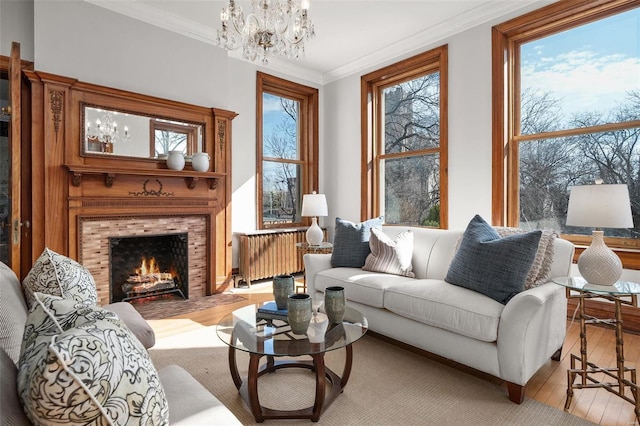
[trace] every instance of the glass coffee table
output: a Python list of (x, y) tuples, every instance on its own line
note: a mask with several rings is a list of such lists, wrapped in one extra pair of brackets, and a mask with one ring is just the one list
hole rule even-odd
[[(216, 327), (219, 338), (229, 346), (228, 359), (232, 378), (243, 399), (251, 409), (256, 421), (260, 423), (267, 419), (309, 419), (317, 423), (323, 410), (327, 408), (344, 389), (349, 379), (353, 358), (352, 344), (362, 337), (367, 331), (367, 321), (363, 314), (356, 310), (347, 306), (344, 321), (339, 324), (331, 324), (326, 332), (324, 342), (311, 344), (306, 335), (293, 334), (285, 319), (259, 318), (258, 309), (261, 305), (251, 305), (239, 309), (224, 317)], [(258, 392), (258, 378), (282, 368), (303, 368), (315, 372), (315, 397), (313, 406), (295, 410), (278, 410), (265, 407), (260, 404)], [(343, 371), (340, 376), (325, 366), (324, 357), (327, 352), (343, 348), (347, 351)], [(237, 350), (249, 353), (249, 365), (246, 379), (241, 378), (237, 367), (236, 354)], [(297, 360), (291, 359), (275, 360), (279, 357), (298, 357), (307, 355), (311, 360)], [(266, 362), (261, 365), (260, 360), (266, 356)]]

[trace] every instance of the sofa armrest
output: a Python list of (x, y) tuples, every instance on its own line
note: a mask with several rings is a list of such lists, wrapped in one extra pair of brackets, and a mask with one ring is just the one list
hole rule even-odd
[(117, 302), (103, 306), (103, 308), (115, 313), (125, 324), (129, 329), (138, 339), (147, 350), (155, 345), (155, 333), (148, 323), (132, 305), (126, 302)]
[(306, 253), (303, 258), (305, 267), (305, 277), (308, 293), (312, 295), (315, 293), (315, 280), (317, 273), (318, 273), (324, 270), (331, 269), (331, 254), (317, 253)]
[(508, 302), (501, 315), (498, 331), (498, 357), (501, 377), (508, 381), (521, 385), (526, 384), (530, 377), (562, 346), (566, 333), (566, 323), (567, 303), (564, 287), (550, 282), (519, 293)]

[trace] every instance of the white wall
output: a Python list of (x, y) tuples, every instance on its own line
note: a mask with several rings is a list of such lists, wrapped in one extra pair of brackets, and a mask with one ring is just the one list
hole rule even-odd
[(6, 56), (10, 56), (11, 43), (16, 42), (20, 43), (21, 53), (21, 59), (29, 61), (34, 61), (34, 22), (33, 18), (34, 10), (34, 0), (4, 1), (0, 2), (0, 54)]
[(75, 78), (83, 81), (199, 105), (228, 108), (227, 55), (223, 50), (200, 41), (176, 34), (85, 2), (77, 1), (61, 1), (47, 2), (37, 1), (35, 5), (35, 69)]

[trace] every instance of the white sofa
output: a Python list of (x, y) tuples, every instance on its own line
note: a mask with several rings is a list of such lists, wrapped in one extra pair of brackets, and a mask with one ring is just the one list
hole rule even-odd
[[(348, 304), (362, 312), (368, 320), (370, 330), (393, 339), (455, 361), (502, 379), (506, 381), (510, 400), (518, 404), (523, 402), (526, 383), (550, 357), (558, 361), (565, 336), (567, 304), (564, 287), (550, 282), (518, 293), (504, 305), (480, 293), (448, 283), (444, 281), (458, 241), (464, 231), (384, 225), (382, 230), (393, 239), (402, 230), (411, 229), (414, 235), (412, 263), (415, 278), (365, 271), (359, 268), (331, 268), (331, 254), (306, 254), (304, 258), (306, 278), (309, 293), (315, 298), (322, 298), (324, 289), (330, 286), (344, 286)], [(569, 276), (575, 246), (566, 240), (555, 239), (550, 278)]]

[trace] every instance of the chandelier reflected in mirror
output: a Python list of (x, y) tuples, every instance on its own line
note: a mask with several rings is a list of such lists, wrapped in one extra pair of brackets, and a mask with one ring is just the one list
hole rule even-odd
[(124, 134), (120, 131), (114, 118), (114, 114), (110, 111), (106, 111), (101, 118), (95, 120), (95, 124), (93, 127), (87, 117), (86, 124), (86, 132), (87, 138), (101, 143), (111, 145), (109, 144), (124, 142), (131, 142), (131, 137), (127, 126), (124, 126)]
[(314, 25), (308, 16), (309, 0), (251, 0), (252, 13), (245, 17), (242, 8), (233, 0), (229, 0), (228, 4), (223, 8), (220, 15), (222, 27), (217, 33), (216, 41), (218, 45), (229, 50), (234, 50), (242, 47), (244, 59), (254, 61), (260, 57), (264, 65), (268, 65), (268, 58), (274, 55), (285, 56), (290, 59), (296, 59), (304, 57), (305, 51), (304, 43), (315, 36)]

